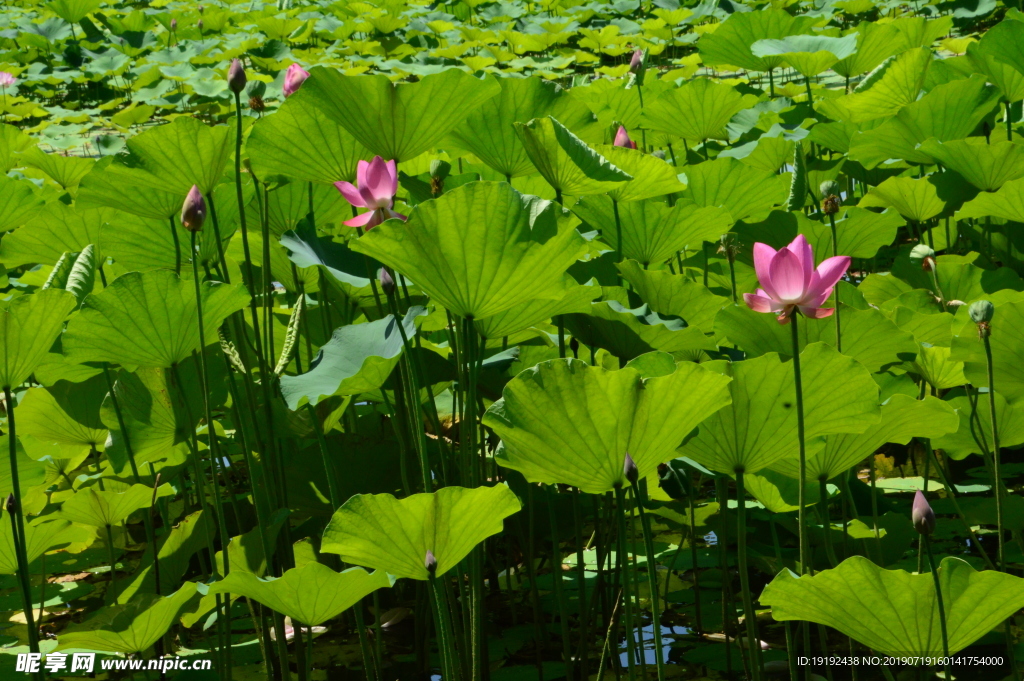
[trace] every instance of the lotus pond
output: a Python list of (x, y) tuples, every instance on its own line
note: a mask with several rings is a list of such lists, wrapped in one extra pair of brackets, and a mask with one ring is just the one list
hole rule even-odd
[[(336, 1), (110, 3), (99, 0), (24, 1), (0, 9), (0, 383), (3, 393), (0, 535), (0, 667), (3, 678), (532, 681), (719, 679), (815, 681), (1021, 678), (1024, 648), (1024, 13), (1000, 0), (791, 0), (460, 2)], [(95, 669), (71, 668), (91, 653)]]

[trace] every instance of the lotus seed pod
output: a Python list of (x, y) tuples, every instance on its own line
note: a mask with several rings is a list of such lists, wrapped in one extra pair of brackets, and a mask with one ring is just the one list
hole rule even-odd
[(825, 197), (833, 195), (838, 196), (841, 191), (840, 185), (834, 180), (828, 180), (820, 183), (819, 189), (821, 196)]
[(432, 576), (434, 575), (437, 569), (437, 561), (432, 551), (428, 549), (425, 556), (424, 565), (428, 573)]
[(392, 276), (387, 269), (382, 267), (379, 271), (378, 278), (384, 293), (389, 296), (396, 290), (395, 282)]
[(194, 185), (186, 197), (183, 205), (181, 215), (181, 222), (183, 227), (190, 232), (197, 232), (201, 230), (206, 218), (207, 209), (205, 204), (205, 200), (198, 186)]
[(624, 458), (623, 475), (628, 482), (632, 485), (637, 483), (638, 479), (638, 469), (634, 461), (627, 451)]
[(994, 306), (990, 301), (984, 300), (979, 300), (971, 304), (968, 309), (969, 317), (977, 324), (991, 322), (994, 316)]
[(237, 59), (233, 59), (228, 71), (228, 75), (227, 79), (229, 88), (234, 94), (240, 94), (246, 86), (247, 80), (244, 68), (240, 60), (236, 58)]
[(914, 527), (917, 532), (923, 535), (929, 535), (934, 531), (936, 524), (936, 518), (933, 510), (922, 491), (918, 490), (915, 494), (912, 510), (912, 522)]
[(443, 180), (449, 176), (452, 167), (450, 163), (440, 159), (435, 159), (431, 161), (430, 168), (430, 178)]

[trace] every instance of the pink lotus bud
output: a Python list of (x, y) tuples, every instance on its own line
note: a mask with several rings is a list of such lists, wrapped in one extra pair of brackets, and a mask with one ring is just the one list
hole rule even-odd
[(170, 31), (172, 32), (176, 31), (177, 26), (177, 22), (176, 18), (172, 18), (170, 22)]
[(387, 269), (382, 267), (379, 271), (378, 279), (385, 294), (389, 296), (395, 291), (396, 286), (393, 277)]
[(197, 232), (201, 230), (206, 218), (207, 209), (204, 198), (198, 186), (194, 185), (187, 195), (183, 205), (180, 219), (183, 227), (190, 232)]
[(305, 80), (309, 77), (310, 73), (306, 71), (297, 63), (294, 63), (288, 67), (285, 76), (283, 86), (283, 91), (286, 98), (297, 92)]
[(628, 482), (632, 485), (636, 484), (638, 480), (638, 469), (633, 459), (627, 452), (624, 459), (623, 475)]
[(636, 49), (631, 57), (629, 69), (631, 73), (637, 73), (641, 66), (643, 61), (644, 54), (642, 49)]
[(227, 79), (230, 90), (236, 94), (240, 94), (245, 88), (247, 80), (244, 67), (238, 58), (233, 59), (228, 71), (228, 75)]
[(633, 141), (630, 138), (627, 131), (624, 126), (620, 126), (615, 136), (614, 142), (614, 146), (635, 149), (637, 148), (637, 144)]
[(201, 19), (197, 21), (197, 28), (201, 33), (203, 29), (203, 22)]
[(912, 520), (914, 528), (922, 535), (929, 535), (934, 531), (936, 524), (936, 518), (934, 513), (924, 494), (917, 489), (912, 508)]
[(437, 562), (435, 557), (431, 550), (427, 549), (425, 556), (424, 565), (429, 574), (432, 576), (434, 575), (437, 569)]

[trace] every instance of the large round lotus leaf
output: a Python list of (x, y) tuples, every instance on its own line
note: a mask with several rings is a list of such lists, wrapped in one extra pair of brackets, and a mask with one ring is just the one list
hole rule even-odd
[(642, 118), (645, 127), (696, 142), (701, 142), (711, 139), (729, 139), (726, 126), (734, 115), (751, 103), (731, 85), (715, 82), (709, 79), (695, 79), (678, 88), (671, 89), (646, 106)]
[(513, 126), (516, 122), (523, 123), (550, 115), (578, 134), (594, 126), (593, 116), (587, 107), (556, 84), (537, 77), (524, 78), (497, 78), (501, 91), (470, 112), (467, 118), (449, 133), (449, 138), (455, 146), (469, 150), (491, 168), (506, 177), (518, 177), (534, 173), (535, 169)]
[(64, 320), (77, 304), (73, 294), (57, 289), (45, 289), (30, 295), (24, 295), (0, 303), (0, 386), (13, 388), (24, 382), (45, 357), (62, 330)]
[[(804, 620), (829, 626), (884, 655), (942, 656), (944, 652), (933, 574), (910, 574), (902, 570), (885, 570), (866, 558), (855, 556), (842, 562), (837, 568), (799, 577), (784, 569), (762, 592), (759, 602), (772, 607), (772, 615), (777, 621)], [(953, 655), (979, 639), (1024, 605), (1024, 579), (992, 570), (979, 572), (959, 558), (946, 557), (938, 568), (948, 636), (949, 654)]]
[[(989, 396), (981, 391), (976, 395), (966, 395), (963, 389), (951, 391), (944, 398), (959, 416), (959, 427), (955, 432), (951, 432), (933, 441), (934, 447), (941, 449), (951, 458), (961, 460), (973, 453), (987, 455), (992, 449), (991, 410)], [(995, 397), (998, 433), (1001, 447), (1016, 447), (1024, 442), (1024, 402), (1020, 401), (1010, 404), (997, 390)]]
[(676, 169), (666, 161), (632, 148), (607, 145), (600, 145), (595, 149), (610, 162), (634, 178), (610, 190), (609, 196), (619, 202), (639, 201), (684, 191), (685, 187), (678, 179)]
[(437, 560), (436, 576), (440, 577), (463, 560), (476, 545), (488, 537), (502, 531), (504, 519), (520, 510), (520, 502), (506, 484), (491, 487), (467, 488), (453, 486), (440, 489), (436, 492), (415, 494), (400, 500), (389, 494), (355, 495), (335, 512), (324, 533), (321, 551), (340, 554), (343, 561), (384, 571), (398, 577), (427, 580), (429, 575), (424, 562), (429, 550)]
[(635, 292), (656, 312), (662, 315), (681, 317), (689, 326), (695, 326), (705, 333), (712, 333), (715, 318), (719, 310), (729, 302), (727, 298), (716, 295), (700, 283), (683, 274), (673, 274), (665, 270), (645, 270), (634, 260), (626, 260), (616, 265), (624, 280), (629, 282)]
[(74, 649), (128, 653), (139, 653), (149, 648), (160, 639), (175, 622), (196, 595), (197, 585), (193, 582), (187, 582), (174, 593), (166, 597), (153, 594), (140, 594), (126, 604), (110, 606), (100, 609), (98, 613), (83, 623), (69, 626), (61, 632), (55, 651)]
[(479, 79), (457, 69), (449, 69), (421, 78), (418, 82), (393, 84), (385, 74), (346, 76), (334, 69), (313, 68), (301, 91), (330, 118), (347, 129), (352, 136), (372, 153), (400, 163), (411, 159), (428, 150), (475, 108), (498, 93), (500, 88), (494, 78)]
[[(136, 511), (151, 506), (154, 496), (154, 488), (141, 484), (135, 484), (120, 492), (110, 490), (102, 491), (91, 487), (72, 495), (62, 504), (59, 516), (64, 519), (96, 527), (113, 526), (125, 520)], [(156, 497), (174, 496), (175, 492), (169, 484), (163, 484), (156, 491)]]
[[(830, 117), (852, 123), (860, 123), (893, 116), (903, 107), (915, 101), (924, 83), (928, 68), (933, 57), (930, 50), (918, 47), (891, 59), (871, 74), (849, 95), (823, 101), (817, 108)], [(867, 21), (862, 26), (872, 26)], [(861, 55), (859, 50), (854, 57)], [(893, 49), (891, 43), (888, 48)]]
[(840, 38), (818, 35), (794, 35), (779, 39), (766, 39), (755, 42), (751, 47), (751, 52), (757, 57), (781, 57), (790, 66), (805, 76), (815, 76), (829, 68), (840, 60), (852, 55), (857, 49), (857, 36), (852, 34)]
[(22, 397), (16, 409), (16, 422), (19, 435), (30, 435), (42, 441), (70, 445), (103, 447), (107, 437), (107, 430), (100, 418), (99, 408), (108, 390), (103, 377), (94, 377), (81, 383), (62, 381), (49, 388), (30, 388)]
[(618, 188), (633, 177), (590, 147), (554, 117), (535, 118), (527, 123), (515, 123), (515, 129), (531, 161), (543, 177), (555, 190), (571, 196), (599, 194)]
[(503, 398), (489, 408), (483, 420), (502, 439), (503, 449), (495, 456), (500, 465), (520, 471), (530, 482), (559, 483), (573, 486), (589, 493), (602, 493), (624, 484), (623, 465), (627, 453), (635, 460), (641, 478), (655, 471), (658, 465), (675, 457), (676, 448), (697, 424), (729, 402), (728, 379), (697, 364), (682, 362), (668, 375), (645, 379), (641, 372), (630, 366), (613, 372), (576, 360), (547, 360), (519, 374), (504, 387)]
[(503, 312), (483, 319), (474, 320), (474, 326), (481, 336), (488, 339), (495, 339), (509, 336), (560, 315), (587, 311), (590, 307), (590, 303), (601, 294), (601, 288), (597, 286), (579, 286), (567, 276), (568, 284), (561, 299), (540, 299), (528, 301)]
[[(734, 220), (725, 209), (717, 207), (701, 207), (688, 200), (680, 200), (672, 207), (658, 201), (640, 201), (616, 204), (607, 196), (592, 196), (582, 199), (573, 206), (573, 212), (593, 227), (601, 230), (604, 242), (615, 249), (618, 245), (618, 236), (621, 229), (621, 244), (623, 257), (647, 264), (662, 262), (687, 246), (694, 250), (699, 250), (704, 241), (716, 241), (732, 227)], [(616, 208), (618, 212), (618, 225), (616, 225)]]
[[(30, 564), (46, 552), (57, 545), (77, 540), (82, 537), (84, 528), (73, 526), (71, 522), (64, 520), (47, 520), (46, 522), (32, 523), (26, 523), (25, 530), (27, 538), (27, 559)], [(17, 573), (17, 558), (12, 530), (12, 524), (8, 522), (0, 522), (0, 574), (11, 575)]]
[[(1019, 329), (1024, 328), (1024, 301), (1003, 304), (998, 306), (991, 324), (990, 344), (993, 358), (994, 390), (1011, 403), (1024, 398), (1024, 345), (1020, 341)], [(951, 361), (964, 361), (964, 375), (974, 386), (985, 387), (989, 386), (986, 353), (982, 342), (973, 323), (968, 322), (952, 342)]]
[(763, 219), (773, 207), (783, 204), (788, 197), (790, 181), (787, 177), (749, 166), (733, 158), (725, 157), (686, 168), (686, 182), (688, 186), (684, 195), (702, 207), (720, 207), (728, 211), (734, 221), (744, 220), (753, 221)]
[(88, 175), (82, 179), (76, 198), (76, 208), (99, 208), (108, 207), (143, 217), (166, 221), (180, 212), (186, 194), (164, 190), (144, 184), (150, 179), (137, 177), (144, 171), (131, 168), (116, 162), (115, 157), (107, 157), (95, 164)]
[[(832, 479), (876, 452), (886, 443), (907, 444), (913, 437), (936, 438), (955, 431), (959, 421), (955, 410), (945, 402), (929, 396), (923, 401), (898, 393), (881, 406), (880, 420), (862, 433), (857, 434), (845, 433), (825, 436), (825, 446), (807, 459), (806, 480)], [(785, 457), (773, 464), (772, 469), (793, 478), (799, 478), (798, 457)]]
[(134, 175), (139, 185), (183, 196), (195, 185), (205, 194), (211, 192), (220, 181), (228, 160), (233, 152), (235, 141), (235, 125), (210, 126), (196, 118), (185, 116), (177, 118), (170, 124), (155, 126), (128, 140), (127, 145), (130, 152), (125, 164), (140, 171)]
[(52, 202), (22, 227), (7, 235), (0, 244), (0, 261), (10, 268), (26, 264), (55, 264), (65, 252), (77, 252), (92, 244), (98, 245), (102, 226), (114, 217), (114, 211), (109, 208), (85, 209), (67, 206), (60, 202)]
[(1007, 181), (996, 191), (991, 193), (985, 192), (981, 193), (975, 198), (965, 203), (961, 209), (954, 216), (956, 220), (963, 220), (974, 218), (994, 217), (1017, 222), (1024, 221), (1024, 178)]
[[(796, 398), (792, 360), (784, 362), (776, 353), (735, 363), (715, 362), (711, 366), (734, 378), (729, 385), (731, 404), (700, 423), (697, 434), (682, 446), (678, 452), (716, 471), (731, 474), (741, 469), (749, 473), (755, 473), (787, 456), (796, 457), (798, 452)], [(822, 343), (812, 343), (801, 352), (801, 368), (805, 421), (805, 440), (810, 454), (822, 446), (819, 436), (836, 433), (862, 433), (879, 421), (878, 388), (870, 373), (859, 363)]]
[(813, 16), (794, 16), (785, 10), (772, 8), (764, 8), (755, 12), (734, 12), (713, 32), (703, 34), (697, 44), (703, 62), (710, 65), (727, 65), (755, 71), (766, 71), (780, 67), (783, 61), (781, 57), (755, 56), (751, 50), (751, 45), (760, 40), (781, 38), (811, 30), (815, 22)]
[(255, 123), (246, 144), (253, 172), (263, 183), (282, 179), (327, 183), (342, 181), (354, 182), (357, 163), (360, 159), (369, 160), (373, 156), (347, 130), (316, 107), (313, 90), (304, 88), (288, 99), (273, 116), (265, 116)]
[(274, 579), (262, 579), (249, 572), (233, 571), (225, 578), (211, 585), (208, 594), (222, 593), (239, 594), (256, 601), (305, 625), (315, 626), (333, 618), (346, 610), (377, 589), (390, 587), (392, 583), (386, 571), (378, 570), (371, 573), (359, 567), (350, 568), (339, 573), (315, 561), (286, 571), (281, 577)]
[(984, 138), (976, 137), (963, 140), (953, 140), (944, 143), (934, 139), (926, 140), (920, 148), (946, 167), (957, 172), (977, 188), (987, 192), (996, 191), (1008, 181), (1024, 177), (1024, 145), (1004, 140), (986, 144)]
[[(144, 367), (166, 368), (181, 362), (199, 348), (200, 342), (194, 285), (192, 281), (181, 279), (171, 271), (157, 270), (144, 273), (129, 273), (118, 278), (100, 293), (88, 297), (83, 307), (70, 323), (63, 339), (64, 353), (70, 361), (77, 363), (99, 361)], [(216, 328), (232, 313), (245, 307), (249, 299), (243, 285), (203, 282), (201, 290), (207, 344), (217, 342)]]
[[(856, 34), (858, 38), (857, 52), (842, 59), (833, 66), (833, 70), (840, 75), (848, 78), (853, 77), (872, 71), (900, 49), (898, 42), (899, 30), (890, 24), (883, 24), (876, 22), (863, 21), (851, 33)], [(922, 79), (924, 74), (922, 68)]]
[(30, 220), (44, 208), (44, 200), (36, 196), (36, 187), (29, 179), (19, 180), (0, 175), (0, 232), (5, 232), (23, 225)]
[(555, 204), (521, 195), (506, 183), (474, 182), (443, 194), (440, 198), (419, 204), (405, 223), (391, 219), (352, 243), (352, 249), (375, 258), (405, 275), (436, 302), (461, 317), (482, 318), (497, 314), (529, 300), (541, 298), (561, 298), (561, 281), (569, 266), (583, 254), (586, 245), (575, 229), (576, 220)]

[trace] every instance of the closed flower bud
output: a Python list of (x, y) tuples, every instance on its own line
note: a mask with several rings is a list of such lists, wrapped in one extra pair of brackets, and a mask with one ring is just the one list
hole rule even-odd
[(623, 469), (623, 476), (631, 485), (636, 484), (638, 480), (638, 469), (633, 459), (627, 452), (625, 455)]
[(182, 208), (181, 217), (182, 226), (187, 230), (191, 232), (197, 232), (201, 230), (206, 218), (207, 209), (204, 198), (198, 186), (194, 185), (187, 195)]
[(203, 5), (199, 5), (197, 8), (197, 10), (199, 14), (203, 14), (204, 10), (204, 6)]
[(636, 49), (631, 58), (629, 68), (630, 72), (637, 73), (643, 64), (644, 58), (644, 51), (641, 49)]
[(293, 63), (286, 71), (283, 86), (283, 92), (286, 98), (298, 91), (305, 80), (309, 77), (310, 73), (306, 71), (297, 63)]
[(394, 279), (387, 269), (382, 267), (379, 271), (378, 278), (384, 293), (389, 296), (394, 292), (396, 287)]
[(240, 94), (246, 86), (247, 80), (244, 68), (240, 60), (236, 58), (237, 59), (233, 59), (228, 71), (227, 81), (230, 90), (236, 94)]
[(201, 19), (197, 21), (197, 28), (201, 33), (203, 29), (203, 22)]
[(8, 513), (13, 514), (17, 511), (17, 504), (16, 499), (13, 493), (10, 493), (6, 500), (5, 508)]
[(437, 569), (437, 561), (432, 551), (428, 549), (425, 555), (424, 566), (428, 573), (432, 576), (434, 575)]
[(932, 271), (935, 267), (935, 251), (929, 246), (925, 244), (919, 244), (912, 249), (910, 256), (910, 260), (914, 263), (919, 263), (922, 269), (926, 271)]
[(833, 180), (826, 180), (820, 184), (819, 189), (821, 196), (839, 195), (841, 191), (839, 184)]
[(991, 322), (994, 316), (994, 306), (990, 301), (984, 300), (979, 300), (971, 304), (968, 309), (969, 317), (976, 323)]
[(176, 18), (172, 18), (170, 22), (170, 29), (172, 32), (176, 31), (177, 26), (177, 22)]
[(933, 510), (922, 491), (918, 490), (915, 495), (912, 510), (912, 522), (914, 527), (917, 532), (923, 535), (929, 535), (934, 531), (936, 524), (936, 518)]

